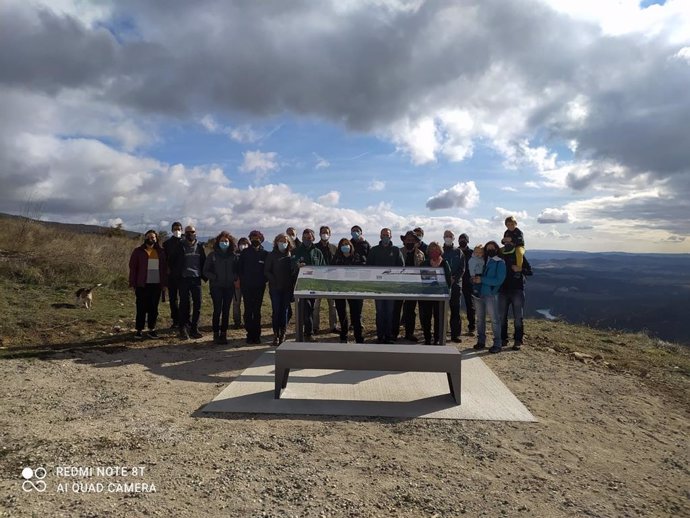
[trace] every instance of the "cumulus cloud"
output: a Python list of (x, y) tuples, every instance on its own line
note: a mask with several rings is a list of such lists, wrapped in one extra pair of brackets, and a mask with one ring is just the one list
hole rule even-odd
[(318, 203), (329, 206), (333, 206), (338, 204), (340, 199), (340, 193), (337, 191), (331, 191), (317, 198)]
[(516, 211), (507, 209), (500, 207), (494, 207), (497, 214), (493, 219), (495, 221), (499, 221), (503, 222), (507, 216), (512, 216), (518, 220), (518, 222), (525, 219), (529, 216), (526, 211)]
[(570, 216), (567, 211), (559, 209), (553, 208), (545, 208), (537, 217), (537, 222), (541, 224), (567, 223), (571, 221)]
[(330, 162), (316, 153), (312, 153), (316, 161), (315, 169), (324, 169), (330, 167)]
[(372, 180), (369, 185), (368, 184), (367, 190), (376, 192), (385, 190), (386, 184), (386, 183), (382, 181), (378, 180)]
[(273, 152), (262, 152), (258, 150), (253, 151), (247, 151), (243, 153), (243, 162), (239, 168), (241, 172), (254, 173), (259, 177), (263, 177), (269, 172), (277, 170), (279, 166), (277, 162), (277, 153)]
[(426, 205), (430, 210), (436, 210), (454, 208), (468, 209), (476, 206), (479, 202), (479, 191), (473, 181), (463, 183), (460, 182), (449, 188), (441, 191), (427, 200)]

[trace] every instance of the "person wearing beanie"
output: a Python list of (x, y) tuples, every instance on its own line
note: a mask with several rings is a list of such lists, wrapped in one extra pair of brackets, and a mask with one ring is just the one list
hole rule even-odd
[(269, 252), (263, 248), (264, 236), (259, 230), (252, 230), (249, 234), (249, 247), (240, 251), (238, 267), (239, 284), (244, 302), (244, 319), (247, 344), (261, 344), (261, 309), (267, 281), (264, 271), (267, 257)]

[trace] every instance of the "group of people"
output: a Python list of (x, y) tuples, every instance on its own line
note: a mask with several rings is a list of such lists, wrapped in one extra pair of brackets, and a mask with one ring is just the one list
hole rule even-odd
[[(244, 325), (247, 344), (261, 344), (261, 308), (267, 284), (272, 308), (273, 345), (277, 346), (285, 340), (286, 330), (292, 315), (293, 292), (299, 269), (306, 265), (432, 267), (443, 269), (450, 294), (450, 340), (460, 344), (462, 331), (461, 308), (463, 300), (467, 312), (468, 336), (478, 335), (475, 349), (486, 348), (486, 316), (491, 318), (494, 339), (488, 352), (497, 353), (508, 343), (507, 322), (511, 308), (514, 322), (513, 349), (521, 349), (524, 331), (523, 321), (525, 276), (532, 273), (525, 255), (524, 237), (513, 216), (505, 219), (506, 229), (500, 246), (495, 240), (470, 248), (467, 233), (459, 234), (456, 247), (455, 234), (450, 230), (444, 231), (442, 244), (437, 242), (424, 243), (424, 231), (418, 227), (400, 236), (401, 246), (394, 245), (391, 228), (381, 228), (378, 245), (371, 246), (359, 225), (352, 226), (349, 238), (343, 237), (335, 244), (331, 242), (331, 228), (321, 225), (317, 239), (313, 229), (304, 229), (299, 240), (294, 226), (274, 237), (271, 252), (263, 248), (264, 235), (256, 229), (238, 240), (226, 231), (220, 232), (212, 242), (212, 249), (207, 255), (203, 244), (198, 242), (195, 227), (173, 223), (171, 237), (160, 245), (156, 230), (146, 231), (143, 245), (136, 248), (131, 254), (129, 282), (136, 295), (136, 338), (142, 338), (146, 325), (148, 337), (157, 338), (158, 303), (168, 294), (172, 324), (182, 339), (201, 338), (199, 322), (202, 300), (202, 282), (208, 282), (213, 305), (212, 326), (214, 343), (226, 344), (231, 308), (234, 304), (234, 324), (239, 327), (241, 301), (244, 307)], [(441, 302), (409, 300), (375, 300), (377, 343), (394, 343), (399, 339), (402, 327), (404, 340), (418, 342), (415, 335), (417, 306), (425, 345), (441, 343), (440, 323), (444, 313)], [(320, 328), (320, 307), (323, 302), (328, 309), (329, 330), (339, 334), (341, 342), (348, 342), (350, 328), (357, 343), (363, 343), (362, 299), (300, 299), (304, 341), (311, 341)]]

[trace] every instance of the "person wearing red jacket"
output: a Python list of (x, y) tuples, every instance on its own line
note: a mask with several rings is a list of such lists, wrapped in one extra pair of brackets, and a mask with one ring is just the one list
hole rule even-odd
[(148, 230), (145, 234), (145, 240), (143, 244), (133, 250), (129, 263), (129, 286), (135, 291), (136, 301), (135, 338), (139, 339), (143, 338), (143, 331), (145, 324), (148, 324), (148, 337), (153, 338), (158, 338), (156, 327), (158, 312), (158, 306), (161, 295), (167, 289), (167, 262), (165, 252), (158, 242), (158, 236), (155, 230)]

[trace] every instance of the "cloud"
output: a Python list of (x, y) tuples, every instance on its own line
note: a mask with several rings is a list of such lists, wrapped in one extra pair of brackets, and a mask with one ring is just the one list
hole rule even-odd
[(331, 191), (317, 198), (318, 203), (328, 206), (333, 206), (338, 204), (340, 199), (340, 193), (337, 191)]
[(253, 143), (261, 140), (262, 136), (254, 130), (248, 125), (243, 125), (236, 127), (226, 129), (227, 133), (231, 139), (237, 142), (242, 143)]
[(503, 222), (507, 216), (512, 216), (518, 220), (518, 222), (527, 218), (528, 216), (527, 211), (515, 211), (507, 209), (500, 207), (494, 207), (497, 214), (492, 220), (497, 221)]
[(247, 151), (242, 154), (244, 159), (239, 169), (241, 172), (252, 173), (256, 173), (258, 177), (263, 177), (269, 172), (277, 170), (279, 166), (277, 162), (277, 153), (273, 152), (262, 152), (257, 150), (255, 151)]
[(385, 190), (386, 184), (384, 181), (376, 180), (372, 180), (368, 186), (367, 189), (368, 191), (372, 191), (376, 192)]
[(666, 240), (667, 242), (676, 243), (682, 243), (686, 240), (686, 236), (682, 236), (672, 235), (673, 236), (669, 236)]
[(430, 210), (436, 210), (454, 208), (468, 209), (476, 206), (479, 202), (479, 192), (474, 182), (470, 181), (465, 183), (458, 183), (448, 189), (444, 189), (434, 196), (430, 197), (426, 203), (426, 207)]
[(330, 162), (324, 158), (315, 153), (313, 153), (313, 155), (316, 160), (315, 170), (316, 169), (322, 169), (330, 167)]
[(500, 188), (502, 191), (511, 192), (517, 192), (517, 189), (513, 187), (509, 186), (504, 186)]
[(572, 220), (571, 219), (567, 211), (559, 209), (553, 208), (545, 208), (537, 217), (537, 222), (541, 224), (568, 223)]

